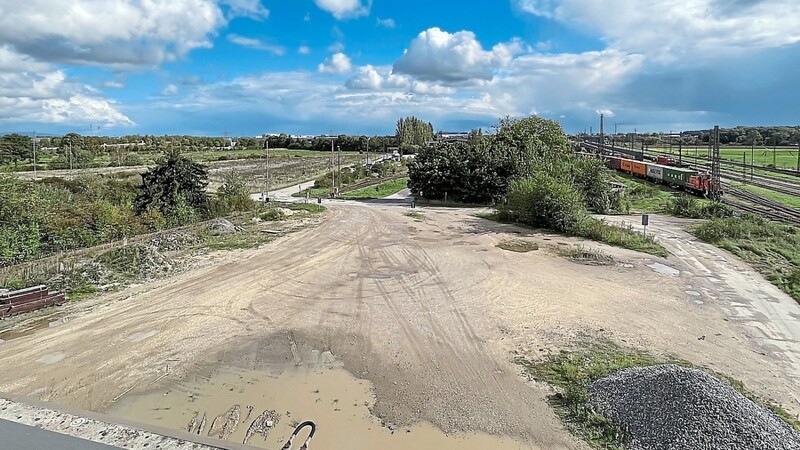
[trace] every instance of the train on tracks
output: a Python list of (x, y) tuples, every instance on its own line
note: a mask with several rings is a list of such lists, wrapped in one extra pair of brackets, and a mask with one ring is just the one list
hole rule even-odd
[(684, 190), (690, 193), (708, 198), (718, 199), (724, 195), (721, 184), (713, 179), (711, 174), (680, 166), (667, 158), (659, 159), (659, 162), (639, 161), (616, 156), (604, 155), (608, 167), (631, 175), (649, 180), (656, 183), (668, 185), (678, 189)]

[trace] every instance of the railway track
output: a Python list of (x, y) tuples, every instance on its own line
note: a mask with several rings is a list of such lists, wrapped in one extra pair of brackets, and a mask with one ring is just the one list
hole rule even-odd
[[(726, 197), (723, 201), (723, 203), (741, 210), (763, 216), (769, 219), (797, 226), (800, 226), (800, 210), (786, 206), (780, 203), (772, 201), (756, 194), (737, 188), (731, 187), (727, 187), (725, 191)], [(727, 197), (734, 197), (732, 199)]]
[[(766, 175), (756, 174), (751, 175), (736, 169), (724, 166), (729, 165), (747, 168), (744, 164), (722, 159), (721, 166), (722, 182), (739, 182), (783, 194), (800, 197), (800, 184), (786, 179), (771, 177)], [(710, 171), (710, 163), (707, 158), (695, 157), (691, 155), (682, 155), (682, 162), (688, 166), (697, 170)], [(614, 147), (613, 151), (631, 155), (641, 155), (646, 159), (657, 156), (665, 156), (673, 158), (677, 155), (661, 152), (642, 152)], [(776, 173), (787, 173), (796, 176), (800, 176), (796, 171), (779, 170), (755, 165), (753, 169), (766, 170)], [(603, 151), (612, 151), (610, 146), (602, 146)], [(596, 149), (597, 144), (589, 144)]]
[[(759, 215), (772, 220), (800, 227), (800, 210), (772, 200), (740, 188), (729, 185), (731, 181), (741, 182), (745, 174), (724, 168), (721, 171), (724, 187), (725, 197), (722, 202), (741, 211)], [(752, 179), (747, 184), (787, 195), (800, 196), (800, 185), (784, 180), (754, 174)], [(708, 166), (694, 163), (688, 165), (697, 170), (709, 170)], [(598, 145), (590, 145), (591, 149), (598, 150)], [(612, 150), (607, 146), (602, 146), (602, 150)], [(641, 155), (646, 158), (651, 155), (644, 153)], [(663, 155), (672, 156), (668, 154)]]

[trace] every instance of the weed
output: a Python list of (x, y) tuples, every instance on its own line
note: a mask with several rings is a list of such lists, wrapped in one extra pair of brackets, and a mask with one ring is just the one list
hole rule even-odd
[(508, 240), (498, 243), (496, 246), (501, 249), (508, 251), (519, 253), (526, 253), (534, 251), (539, 250), (539, 246), (538, 243), (521, 240)]
[(614, 258), (599, 250), (588, 248), (581, 245), (574, 246), (570, 246), (558, 249), (558, 254), (575, 262), (591, 265), (612, 265), (615, 263)]
[(417, 221), (421, 221), (425, 220), (426, 216), (422, 213), (416, 211), (413, 211), (405, 213), (405, 216), (410, 217), (417, 220)]
[(592, 218), (588, 218), (581, 223), (581, 227), (575, 235), (619, 247), (663, 257), (667, 256), (666, 248), (655, 242), (655, 238), (651, 235), (646, 236), (634, 230), (631, 225), (623, 226), (616, 226), (609, 224), (605, 221)]
[(285, 207), (291, 210), (296, 211), (306, 211), (314, 214), (318, 214), (323, 212), (327, 209), (320, 204), (314, 203), (290, 203), (285, 205)]
[(285, 214), (281, 209), (272, 208), (261, 214), (260, 219), (268, 222), (281, 221), (286, 218)]

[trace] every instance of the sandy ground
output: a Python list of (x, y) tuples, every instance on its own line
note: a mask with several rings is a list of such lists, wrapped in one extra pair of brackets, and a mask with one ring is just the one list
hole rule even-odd
[[(412, 218), (402, 199), (371, 203), (330, 202), (322, 225), (279, 240), (258, 250), (238, 252), (218, 264), (100, 299), (62, 325), (0, 343), (3, 372), (0, 389), (95, 411), (109, 411), (120, 398), (138, 396), (212, 366), (233, 364), (219, 354), (235, 353), (238, 361), (257, 358), (270, 350), (268, 345), (251, 345), (276, 333), (291, 331), (295, 344), (332, 353), (355, 377), (370, 381), (374, 395), (373, 414), (397, 424), (429, 423), (448, 433), (466, 431), (512, 437), (534, 448), (559, 449), (585, 448), (565, 430), (545, 401), (549, 388), (524, 381), (512, 360), (516, 353), (534, 359), (586, 341), (605, 339), (660, 354), (670, 354), (740, 379), (754, 392), (780, 402), (793, 412), (800, 413), (796, 335), (797, 304), (774, 293), (776, 289), (726, 254), (731, 270), (702, 271), (697, 261), (714, 261), (716, 257), (685, 244), (690, 239), (665, 225), (661, 232), (671, 234), (666, 246), (678, 254), (663, 259), (594, 244), (621, 263), (612, 267), (585, 266), (564, 259), (546, 249), (579, 242), (474, 218), (472, 210), (420, 209), (425, 218)], [(521, 255), (496, 248), (496, 244), (511, 238), (537, 241), (546, 248)]]

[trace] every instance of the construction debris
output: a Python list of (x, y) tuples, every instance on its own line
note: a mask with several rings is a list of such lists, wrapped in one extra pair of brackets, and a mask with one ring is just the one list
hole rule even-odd
[(269, 433), (279, 422), (280, 416), (275, 410), (266, 410), (254, 420), (248, 428), (246, 432), (243, 444), (248, 444), (249, 440), (256, 434), (261, 434), (265, 441)]

